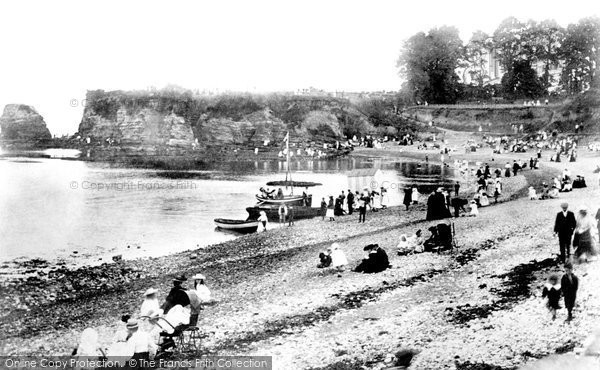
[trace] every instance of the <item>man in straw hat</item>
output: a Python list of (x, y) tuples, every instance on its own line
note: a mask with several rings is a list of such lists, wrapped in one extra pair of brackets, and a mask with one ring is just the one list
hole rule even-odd
[(130, 349), (133, 353), (132, 360), (138, 360), (134, 363), (131, 364), (138, 368), (139, 360), (148, 360), (156, 355), (157, 346), (148, 332), (139, 330), (139, 326), (138, 321), (134, 319), (131, 319), (127, 321), (126, 327), (128, 331), (127, 344)]

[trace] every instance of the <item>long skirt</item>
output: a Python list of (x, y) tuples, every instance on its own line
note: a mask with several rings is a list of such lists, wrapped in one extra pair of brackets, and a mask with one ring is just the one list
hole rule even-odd
[(331, 217), (332, 219), (335, 215), (334, 214), (334, 209), (330, 208), (328, 208), (326, 212), (326, 217)]
[(582, 233), (575, 233), (574, 238), (574, 244), (577, 248), (575, 251), (575, 257), (579, 258), (583, 256), (583, 255), (588, 256), (595, 256), (597, 253), (595, 246), (595, 242), (592, 237), (590, 230), (588, 230)]

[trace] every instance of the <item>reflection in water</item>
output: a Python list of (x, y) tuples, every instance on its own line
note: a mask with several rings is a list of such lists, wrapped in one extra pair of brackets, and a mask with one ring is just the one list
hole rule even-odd
[[(255, 160), (218, 163), (196, 171), (161, 171), (127, 168), (111, 168), (110, 164), (40, 158), (38, 163), (20, 162), (7, 160), (0, 161), (0, 254), (3, 260), (32, 256), (48, 259), (73, 258), (74, 250), (95, 260), (122, 253), (125, 258), (162, 255), (229, 240), (234, 236), (215, 231), (213, 218), (246, 219), (245, 207), (256, 204), (255, 194), (267, 181), (284, 179), (285, 175), (285, 162), (280, 160)], [(402, 203), (403, 187), (417, 185), (421, 193), (451, 180), (452, 172), (437, 165), (364, 158), (342, 158), (326, 161), (320, 160), (290, 161), (293, 180), (318, 182), (324, 185), (310, 189), (315, 207), (319, 206), (321, 198), (338, 195), (342, 191), (355, 191), (364, 186), (372, 188), (387, 187), (390, 205), (398, 205)], [(351, 176), (352, 172), (361, 169), (380, 169), (376, 177), (365, 176), (359, 182)]]

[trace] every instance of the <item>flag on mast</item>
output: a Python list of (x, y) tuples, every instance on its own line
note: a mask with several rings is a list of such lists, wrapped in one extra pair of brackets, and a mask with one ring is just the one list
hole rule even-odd
[(286, 136), (284, 138), (284, 142), (288, 143), (289, 139), (289, 130), (286, 134)]

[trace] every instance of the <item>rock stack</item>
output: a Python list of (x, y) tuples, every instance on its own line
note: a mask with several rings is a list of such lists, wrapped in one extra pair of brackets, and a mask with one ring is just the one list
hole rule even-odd
[(35, 145), (51, 139), (51, 134), (46, 125), (42, 116), (31, 106), (20, 104), (9, 104), (5, 106), (2, 116), (0, 118), (0, 139), (22, 144)]

